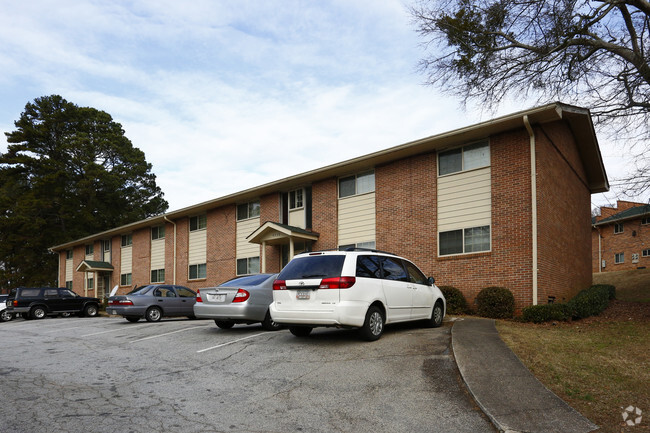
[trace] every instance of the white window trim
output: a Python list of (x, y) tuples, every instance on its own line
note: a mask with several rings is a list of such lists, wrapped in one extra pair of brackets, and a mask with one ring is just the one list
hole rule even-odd
[[(491, 144), (489, 138), (484, 139), (476, 141), (464, 144), (465, 145), (445, 149), (441, 151), (437, 152), (436, 161), (437, 167), (437, 177), (444, 177), (456, 175), (460, 173), (468, 173), (473, 171), (480, 170), (491, 167)], [(440, 154), (442, 153), (460, 148), (460, 149), (477, 144), (482, 142), (486, 142), (488, 146), (488, 153), (489, 159), (488, 164), (484, 166), (467, 169), (463, 168), (459, 171), (454, 172), (441, 175), (440, 172)], [(464, 161), (461, 155), (461, 164), (464, 165)], [(464, 153), (464, 151), (461, 152)]]
[[(337, 195), (339, 200), (343, 200), (348, 199), (353, 197), (357, 197), (369, 194), (374, 194), (376, 191), (376, 172), (374, 168), (371, 170), (364, 171), (357, 173), (339, 177), (337, 181)], [(374, 181), (374, 188), (370, 191), (359, 193), (358, 188), (357, 182), (359, 177), (372, 173)], [(355, 193), (341, 198), (340, 183), (341, 179), (349, 178), (354, 176), (355, 180)]]
[[(205, 280), (207, 277), (207, 263), (195, 263), (193, 264), (189, 264), (188, 267), (188, 280), (190, 281), (201, 280)], [(190, 268), (193, 266), (197, 266), (197, 276), (198, 274), (198, 266), (202, 266), (200, 265), (204, 265), (206, 269), (206, 275), (204, 276), (198, 276), (194, 278), (193, 279), (190, 275)]]
[[(492, 248), (493, 244), (492, 237), (493, 233), (491, 224), (485, 224), (481, 226), (472, 226), (460, 228), (456, 228), (451, 230), (445, 230), (441, 232), (438, 232), (437, 241), (437, 257), (440, 258), (453, 257), (469, 255), (483, 254), (492, 252)], [(463, 250), (464, 248), (464, 230), (468, 229), (481, 227), (488, 226), (490, 231), (490, 235), (489, 239), (490, 243), (490, 248), (487, 250), (449, 254), (440, 255), (440, 233), (443, 233), (460, 230), (462, 231), (463, 239)]]
[[(189, 217), (188, 225), (188, 229), (190, 233), (195, 232), (206, 230), (207, 230), (207, 214), (202, 214), (200, 215), (195, 215), (191, 217)], [(197, 226), (199, 225), (200, 219), (201, 217), (205, 217), (205, 227), (201, 227), (194, 229), (191, 228), (191, 221), (193, 218), (197, 218)]]

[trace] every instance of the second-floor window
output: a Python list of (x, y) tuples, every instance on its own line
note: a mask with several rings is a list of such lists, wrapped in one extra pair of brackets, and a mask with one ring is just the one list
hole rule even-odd
[(128, 234), (126, 235), (122, 235), (121, 238), (121, 246), (123, 247), (127, 247), (131, 246), (133, 242), (132, 239), (132, 234)]
[(164, 225), (162, 226), (151, 227), (151, 239), (154, 240), (161, 239), (165, 237), (165, 227)]
[(298, 209), (303, 207), (303, 188), (295, 190), (289, 192), (289, 209)]
[(624, 229), (623, 223), (616, 223), (614, 226), (614, 234), (623, 233)]
[(85, 254), (86, 256), (91, 255), (93, 255), (94, 251), (94, 245), (92, 244), (87, 244), (85, 247)]
[(477, 143), (439, 153), (438, 159), (439, 173), (440, 176), (453, 173), (489, 166), (490, 162), (489, 142), (486, 140)]
[(243, 220), (258, 217), (260, 216), (260, 201), (254, 201), (252, 202), (245, 203), (237, 205), (237, 220)]
[(196, 231), (206, 229), (207, 225), (207, 215), (197, 215), (199, 216), (190, 217), (190, 231)]
[(339, 179), (339, 198), (341, 198), (363, 194), (375, 191), (375, 175), (374, 170), (356, 175), (345, 177)]

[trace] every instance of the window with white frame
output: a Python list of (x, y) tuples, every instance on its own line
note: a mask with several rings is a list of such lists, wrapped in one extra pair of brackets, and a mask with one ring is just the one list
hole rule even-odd
[(73, 282), (71, 281), (66, 281), (65, 285), (66, 289), (71, 290), (72, 290), (73, 286)]
[(642, 252), (642, 257), (650, 257), (650, 249), (644, 249)]
[(73, 249), (72, 251), (71, 249), (66, 251), (66, 260), (72, 260), (73, 258)]
[(151, 273), (151, 283), (163, 283), (165, 280), (165, 269), (158, 269), (156, 270), (152, 270)]
[(616, 253), (615, 256), (615, 263), (618, 264), (624, 263), (624, 253)]
[(127, 286), (132, 284), (132, 274), (130, 273), (120, 274), (120, 285), (123, 286)]
[(301, 187), (300, 189), (294, 190), (289, 192), (289, 209), (291, 210), (295, 209), (299, 209), (303, 207), (303, 190)]
[(201, 215), (190, 217), (189, 222), (189, 229), (191, 232), (194, 231), (203, 230), (207, 228), (207, 215), (203, 214), (205, 215)]
[(86, 279), (86, 288), (90, 290), (90, 289), (94, 289), (94, 279), (92, 275), (93, 274), (89, 274)]
[(615, 223), (614, 226), (614, 234), (623, 233), (624, 229), (623, 223)]
[(161, 239), (165, 237), (165, 227), (166, 226), (162, 225), (160, 226), (152, 227), (151, 230), (151, 239), (154, 240)]
[(132, 238), (132, 234), (128, 234), (126, 235), (122, 235), (121, 238), (121, 246), (123, 247), (127, 247), (132, 246), (133, 241)]
[(439, 256), (468, 253), (481, 252), (490, 250), (490, 226), (482, 226), (442, 232), (439, 233)]
[(363, 194), (375, 191), (375, 174), (373, 170), (368, 172), (362, 173), (356, 175), (345, 177), (339, 179), (339, 198), (349, 197), (351, 196)]
[(86, 256), (93, 255), (94, 251), (94, 245), (92, 244), (87, 244), (85, 247), (85, 254)]
[(642, 224), (645, 225), (650, 224), (650, 217), (643, 217), (642, 220)]
[(260, 260), (259, 256), (257, 257), (251, 257), (247, 258), (237, 259), (237, 275), (245, 275), (259, 273), (260, 271)]
[(259, 200), (250, 202), (237, 205), (237, 220), (239, 221), (257, 217), (261, 216), (260, 215), (260, 204)]
[(490, 165), (490, 155), (489, 142), (487, 140), (446, 151), (440, 152), (438, 156), (439, 176), (470, 170), (477, 168), (486, 167)]
[(349, 249), (353, 249), (357, 248), (362, 249), (375, 249), (376, 247), (376, 242), (374, 241), (371, 241), (367, 242), (361, 242), (354, 244), (349, 244), (341, 245), (339, 246), (339, 250), (344, 251)]
[(205, 279), (207, 275), (207, 266), (204, 262), (203, 264), (194, 264), (189, 266), (189, 278), (190, 280), (197, 279)]

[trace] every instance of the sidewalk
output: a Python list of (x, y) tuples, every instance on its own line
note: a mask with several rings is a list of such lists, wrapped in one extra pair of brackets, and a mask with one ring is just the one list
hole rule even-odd
[(464, 381), (477, 403), (498, 429), (503, 432), (550, 433), (562, 432), (569, 433), (587, 433), (599, 428), (568, 405), (538, 381), (521, 362), (500, 338), (492, 319), (464, 318), (455, 322), (452, 329), (452, 347), (457, 364)]

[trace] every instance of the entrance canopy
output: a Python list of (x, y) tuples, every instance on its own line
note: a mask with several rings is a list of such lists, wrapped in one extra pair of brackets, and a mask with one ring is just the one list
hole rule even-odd
[(82, 272), (102, 272), (113, 271), (114, 267), (108, 262), (99, 261), (83, 260), (79, 265), (75, 271)]
[(266, 222), (247, 237), (248, 241), (252, 243), (262, 244), (261, 272), (266, 272), (266, 252), (264, 247), (267, 245), (289, 245), (288, 257), (289, 261), (294, 255), (295, 247), (295, 242), (299, 243), (307, 241), (317, 241), (319, 237), (318, 233), (312, 232), (304, 229), (275, 222)]

